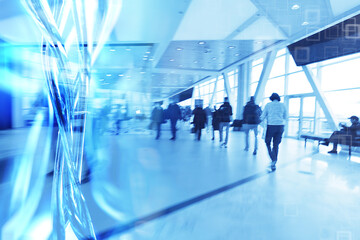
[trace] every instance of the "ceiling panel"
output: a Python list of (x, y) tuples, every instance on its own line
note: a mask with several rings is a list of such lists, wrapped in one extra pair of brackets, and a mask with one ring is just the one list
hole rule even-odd
[(252, 40), (240, 40), (218, 41), (213, 40), (209, 41), (174, 41), (169, 44), (169, 46), (156, 67), (161, 68), (183, 69), (190, 70), (209, 70), (218, 71), (246, 57), (263, 48), (273, 44), (277, 41), (269, 40), (254, 41)]
[(248, 0), (241, 0), (243, 1), (235, 0), (193, 0), (190, 5), (175, 35), (174, 40), (220, 40), (225, 38), (229, 35), (245, 21), (257, 12), (257, 8)]
[(333, 14), (336, 16), (341, 14), (359, 5), (359, 1), (357, 0), (345, 0), (347, 1), (341, 0), (329, 0)]
[(255, 40), (253, 39), (260, 40), (273, 40), (278, 39), (278, 40), (287, 38), (279, 29), (278, 27), (273, 25), (266, 17), (261, 17), (256, 21), (252, 24), (246, 28), (236, 36), (232, 39), (237, 40)]
[(278, 0), (274, 1), (264, 0), (251, 0), (255, 5), (264, 10), (268, 18), (272, 20), (274, 24), (278, 25), (280, 27), (290, 36), (296, 34), (300, 32), (304, 32), (308, 26), (315, 27), (321, 27), (328, 23), (332, 21), (332, 15), (326, 0), (304, 0), (298, 1)]

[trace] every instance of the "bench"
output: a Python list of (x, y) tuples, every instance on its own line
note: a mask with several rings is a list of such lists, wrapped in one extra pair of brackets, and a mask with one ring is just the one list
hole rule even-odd
[[(325, 141), (325, 140), (329, 139), (330, 136), (321, 135), (307, 134), (304, 134), (300, 135), (300, 137), (305, 139), (305, 148), (306, 146), (307, 139), (314, 140), (314, 141), (318, 141), (318, 149), (321, 142), (321, 141)], [(352, 146), (353, 147), (359, 147), (360, 145), (360, 137), (357, 137), (351, 141), (347, 141), (351, 143), (352, 144), (348, 144), (340, 143), (339, 144), (348, 146), (349, 148), (349, 155), (351, 155)], [(350, 134), (349, 137), (351, 137)]]
[(318, 148), (319, 146), (321, 141), (326, 141), (324, 140), (329, 139), (330, 136), (310, 134), (303, 134), (299, 136), (301, 137), (299, 138), (304, 138), (305, 140), (305, 146), (306, 148), (306, 144), (308, 139), (316, 141), (318, 141)]

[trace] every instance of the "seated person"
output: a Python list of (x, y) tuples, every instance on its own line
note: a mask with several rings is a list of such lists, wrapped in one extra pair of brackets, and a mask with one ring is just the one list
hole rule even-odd
[(359, 118), (356, 116), (352, 116), (349, 118), (352, 124), (350, 127), (345, 126), (344, 124), (340, 123), (340, 126), (343, 128), (339, 131), (335, 131), (330, 137), (330, 138), (325, 141), (325, 145), (328, 145), (330, 141), (331, 142), (333, 143), (333, 149), (327, 153), (337, 153), (337, 146), (339, 143), (342, 144), (350, 145), (355, 138), (359, 136), (357, 131), (360, 131), (360, 125)]

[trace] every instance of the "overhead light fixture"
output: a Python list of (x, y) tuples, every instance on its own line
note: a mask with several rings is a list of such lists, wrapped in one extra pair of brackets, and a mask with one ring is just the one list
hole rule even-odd
[(107, 74), (106, 76), (111, 77), (112, 75), (111, 74)]
[(232, 49), (236, 48), (234, 47), (236, 46), (230, 46), (227, 48)]
[(125, 76), (122, 74), (117, 75), (120, 77)]
[(194, 63), (198, 63), (199, 62), (195, 60)]
[(126, 48), (126, 51), (131, 51), (131, 49), (130, 48)]
[(183, 67), (183, 65), (179, 65), (179, 67)]
[(213, 57), (212, 60), (216, 60), (216, 57)]
[(114, 49), (110, 49), (111, 52), (117, 51)]
[(143, 57), (143, 60), (148, 60), (148, 58), (147, 57)]
[(291, 8), (292, 10), (296, 10), (300, 8), (301, 7), (297, 4), (294, 4)]
[(99, 79), (99, 81), (104, 81), (104, 79)]
[(233, 55), (238, 56), (239, 56), (239, 53), (237, 53)]
[(153, 61), (155, 59), (151, 58), (150, 57), (149, 61)]
[(171, 62), (172, 62), (176, 61), (173, 59), (168, 60)]
[(141, 74), (145, 74), (145, 72), (143, 71), (140, 72)]
[(203, 41), (199, 41), (198, 44), (200, 45), (204, 45), (206, 43)]
[(146, 54), (150, 54), (152, 52), (148, 51), (147, 50)]
[(300, 25), (304, 26), (309, 25), (309, 22), (305, 21)]
[(179, 51), (183, 50), (183, 48), (179, 47), (175, 49)]
[(255, 41), (256, 44), (262, 44), (264, 42), (260, 41)]

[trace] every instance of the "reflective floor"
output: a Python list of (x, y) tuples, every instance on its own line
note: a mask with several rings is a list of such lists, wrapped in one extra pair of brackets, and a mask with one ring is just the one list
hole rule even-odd
[[(157, 239), (302, 239), (340, 240), (360, 239), (360, 177), (360, 154), (356, 153), (349, 159), (346, 149), (337, 155), (326, 154), (330, 147), (321, 146), (318, 153), (317, 144), (308, 143), (305, 149), (303, 141), (285, 138), (280, 146), (278, 169), (274, 172), (266, 171), (269, 160), (263, 140), (259, 136), (259, 150), (256, 156), (244, 151), (244, 133), (231, 131), (228, 148), (220, 148), (218, 135), (211, 142), (211, 134), (204, 131), (201, 141), (195, 141), (193, 135), (183, 126), (176, 141), (170, 141), (170, 131), (164, 130), (160, 139), (155, 141), (155, 135), (147, 130), (138, 130), (118, 135), (104, 134), (97, 142), (99, 156), (96, 162), (89, 161), (90, 172), (81, 187), (93, 221), (96, 233), (100, 239)], [(47, 239), (52, 231), (50, 205), (52, 178), (50, 173), (47, 177), (43, 195), (27, 235), (22, 239)], [(27, 134), (26, 129), (0, 133), (2, 181), (0, 188), (1, 196), (6, 196), (10, 190), (6, 187), (11, 180), (3, 173), (8, 171), (6, 162), (16, 161), (16, 155), (21, 153), (21, 141)], [(2, 208), (1, 227), (6, 221), (6, 208)], [(1, 197), (1, 206), (6, 206), (11, 200)], [(66, 238), (72, 239), (70, 230)]]

